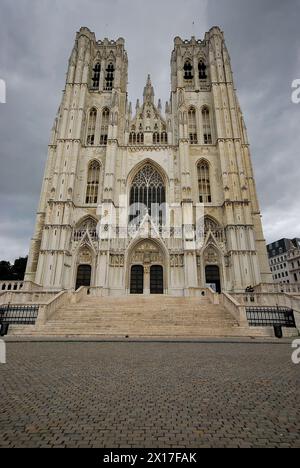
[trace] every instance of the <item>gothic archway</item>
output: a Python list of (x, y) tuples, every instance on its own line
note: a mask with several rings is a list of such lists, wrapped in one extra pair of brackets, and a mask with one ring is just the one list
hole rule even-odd
[[(133, 245), (128, 254), (127, 261), (127, 289), (129, 293), (135, 293), (148, 295), (151, 294), (163, 294), (166, 292), (168, 284), (168, 272), (167, 267), (166, 254), (160, 243), (149, 239), (139, 241)], [(143, 279), (140, 278), (143, 273)], [(144, 291), (140, 291), (142, 287)]]
[(203, 269), (204, 269), (203, 273), (205, 281), (205, 285), (210, 287), (218, 293), (222, 293), (222, 287), (223, 265), (222, 258), (220, 252), (216, 246), (210, 243), (206, 248), (203, 253)]
[(77, 251), (77, 256), (75, 253), (74, 271), (73, 284), (76, 290), (82, 286), (88, 286), (94, 285), (95, 278), (96, 260), (95, 254), (90, 245), (84, 243), (84, 244), (79, 247)]

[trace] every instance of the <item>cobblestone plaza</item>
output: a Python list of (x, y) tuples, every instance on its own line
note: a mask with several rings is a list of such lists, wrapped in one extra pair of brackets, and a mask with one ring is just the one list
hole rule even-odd
[(135, 448), (214, 447), (300, 447), (300, 404), (299, 391), (300, 379), (299, 366), (293, 365), (291, 359), (291, 344), (286, 340), (278, 342), (248, 340), (235, 342), (228, 340), (203, 341), (199, 342), (30, 342), (7, 342), (7, 364), (0, 366), (1, 386), (0, 447), (131, 447)]

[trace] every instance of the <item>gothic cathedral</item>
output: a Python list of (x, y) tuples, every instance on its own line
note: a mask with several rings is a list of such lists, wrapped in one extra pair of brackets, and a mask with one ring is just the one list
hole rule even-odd
[[(210, 286), (216, 291), (239, 292), (250, 286), (272, 282), (267, 256), (245, 124), (234, 86), (230, 59), (221, 30), (214, 26), (205, 36), (204, 40), (175, 38), (171, 61), (171, 94), (163, 112), (160, 99), (156, 105), (150, 75), (147, 79), (142, 102), (138, 102), (133, 110), (127, 95), (128, 61), (123, 39), (98, 41), (89, 29), (83, 28), (78, 32), (69, 63), (65, 89), (52, 132), (35, 231), (31, 245), (26, 278), (48, 290), (72, 290), (84, 286), (98, 289), (101, 295), (123, 296), (129, 294), (167, 294), (175, 296), (189, 295), (189, 291)], [(189, 244), (189, 230), (180, 229), (187, 219), (189, 228), (196, 224), (196, 208), (199, 204), (204, 207), (202, 243), (191, 248)], [(164, 227), (164, 208), (159, 208), (154, 217), (158, 229), (148, 229), (154, 205), (175, 207), (168, 218), (168, 236)], [(136, 229), (135, 235), (125, 234), (137, 212), (146, 222), (142, 230)], [(114, 213), (114, 223), (102, 222), (109, 215), (110, 207)], [(173, 220), (175, 210), (180, 210), (179, 222)], [(124, 221), (124, 205), (129, 209)], [(130, 206), (143, 207), (133, 212)]]

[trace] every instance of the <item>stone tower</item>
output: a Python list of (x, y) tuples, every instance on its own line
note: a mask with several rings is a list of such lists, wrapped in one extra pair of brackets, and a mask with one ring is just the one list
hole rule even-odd
[[(103, 295), (154, 294), (188, 295), (192, 291), (211, 285), (218, 291), (242, 291), (248, 286), (272, 281), (266, 252), (245, 124), (234, 87), (231, 65), (223, 34), (218, 27), (212, 27), (203, 40), (175, 38), (171, 61), (171, 96), (163, 114), (161, 101), (155, 102), (154, 88), (148, 75), (143, 95), (143, 102), (137, 101), (134, 114), (127, 97), (128, 62), (123, 39), (97, 41), (94, 34), (84, 27), (77, 34), (69, 64), (65, 89), (52, 132), (35, 232), (30, 251), (26, 279), (39, 284), (46, 289), (73, 289), (85, 284), (98, 289)], [(204, 208), (204, 241), (192, 249), (188, 245), (192, 238), (186, 229), (178, 233), (183, 225), (194, 226), (196, 222), (196, 207), (200, 203)], [(128, 235), (127, 226), (142, 210), (124, 212), (124, 206), (145, 206), (136, 235)], [(154, 218), (153, 202), (163, 207), (165, 203), (173, 207), (164, 219), (166, 208), (162, 208)], [(156, 235), (142, 224), (152, 222), (156, 219)], [(176, 210), (180, 212), (180, 223), (173, 221)]]

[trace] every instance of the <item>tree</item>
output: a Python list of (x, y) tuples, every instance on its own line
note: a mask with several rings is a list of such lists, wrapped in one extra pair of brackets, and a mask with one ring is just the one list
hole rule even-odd
[(10, 262), (6, 261), (0, 261), (0, 280), (11, 280), (12, 278), (11, 266)]
[(13, 265), (8, 261), (0, 261), (0, 281), (12, 280), (19, 281), (23, 281), (25, 273), (28, 257), (21, 257), (15, 260)]
[(25, 272), (27, 263), (28, 257), (22, 258), (24, 257), (19, 257), (21, 258), (16, 259), (13, 266), (12, 267), (12, 271), (13, 279), (21, 281), (24, 279)]

